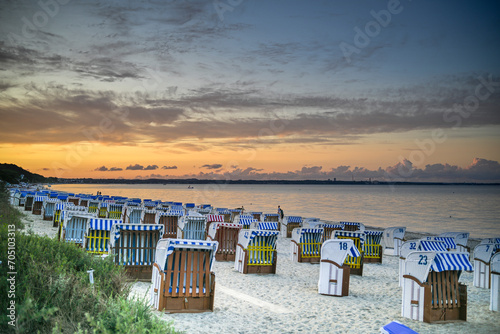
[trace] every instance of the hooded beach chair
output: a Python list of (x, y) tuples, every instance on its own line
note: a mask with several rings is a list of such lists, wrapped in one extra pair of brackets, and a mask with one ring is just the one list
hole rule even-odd
[(495, 253), (500, 252), (500, 243), (493, 243), (489, 244), (479, 244), (474, 248), (473, 255), (474, 270), (473, 285), (476, 287), (490, 289), (490, 270), (491, 272), (490, 264), (491, 260)]
[(106, 201), (107, 202), (100, 202), (98, 210), (98, 218), (107, 218), (108, 212), (108, 207), (110, 203)]
[(429, 252), (417, 251), (411, 253), (407, 256), (403, 278), (402, 303), (402, 316), (408, 318), (429, 323), (455, 321), (459, 320), (466, 321), (467, 313), (467, 286), (458, 282), (462, 271), (472, 271), (468, 253), (448, 252)]
[(49, 221), (53, 221), (56, 204), (59, 203), (59, 199), (55, 198), (46, 198), (43, 204), (42, 212), (42, 216), (43, 220)]
[(107, 217), (111, 219), (118, 219), (123, 220), (124, 218), (123, 212), (124, 210), (124, 204), (118, 203), (114, 202), (116, 203), (109, 203)]
[(237, 216), (234, 222), (235, 223), (241, 225), (243, 229), (250, 229), (253, 223), (254, 224), (258, 222), (257, 220), (252, 217), (254, 216), (246, 215), (241, 215)]
[(405, 263), (407, 257), (411, 252), (418, 251), (427, 251), (444, 252), (448, 251), (447, 247), (445, 243), (440, 241), (424, 240), (419, 239), (415, 240), (410, 240), (403, 243), (400, 249), (399, 268), (399, 286), (401, 287), (403, 284), (403, 279)]
[(303, 218), (302, 223), (302, 227), (307, 228), (320, 228), (322, 227), (324, 223), (318, 218), (312, 217), (306, 217), (308, 218)]
[(179, 219), (182, 215), (181, 211), (174, 212), (170, 211), (165, 212), (160, 212), (156, 215), (157, 223), (164, 226), (163, 234), (164, 233), (162, 238), (177, 238), (178, 223)]
[(383, 254), (386, 255), (398, 256), (400, 255), (399, 251), (401, 246), (404, 241), (405, 231), (406, 233), (406, 227), (389, 227), (384, 230), (382, 241), (383, 250)]
[(236, 249), (238, 242), (238, 236), (241, 229), (242, 229), (242, 225), (238, 224), (221, 222), (211, 222), (209, 226), (207, 239), (211, 241), (217, 241), (219, 245), (215, 256), (217, 261), (235, 261)]
[(32, 214), (37, 215), (41, 215), (42, 213), (43, 205), (45, 200), (48, 199), (48, 196), (42, 196), (38, 195), (33, 198), (32, 213)]
[(480, 244), (487, 244), (496, 243), (500, 243), (500, 237), (495, 237), (491, 238), (485, 238), (481, 240)]
[(422, 240), (433, 241), (437, 241), (444, 242), (448, 251), (457, 251), (457, 245), (454, 237), (444, 237), (432, 236), (428, 236), (430, 237), (426, 237), (422, 238)]
[(500, 252), (495, 253), (492, 257), (490, 262), (491, 278), (490, 304), (490, 311), (500, 311)]
[(365, 236), (365, 241), (363, 247), (364, 263), (382, 263), (382, 247), (381, 243), (384, 231), (380, 231), (364, 230)]
[(302, 217), (298, 216), (285, 216), (282, 222), (281, 227), (281, 233), (283, 237), (287, 238), (291, 238), (293, 229), (297, 228), (302, 227)]
[(35, 198), (36, 194), (35, 192), (28, 192), (25, 197), (24, 204), (24, 211), (29, 211), (31, 212), (33, 208), (34, 196)]
[(212, 269), (215, 255), (218, 245), (217, 241), (209, 241), (178, 239), (161, 239), (157, 244), (155, 261), (151, 279), (152, 283), (150, 303), (157, 310), (172, 313), (183, 312), (187, 313), (213, 311), (215, 290), (215, 275)]
[(247, 212), (246, 214), (252, 216), (252, 218), (258, 220), (256, 221), (261, 221), (262, 219), (262, 214), (264, 213), (255, 211), (249, 211), (251, 212)]
[(300, 262), (319, 263), (321, 256), (321, 250), (323, 234), (324, 230), (321, 228), (296, 228), (292, 231), (291, 244), (291, 260), (296, 262)]
[(469, 233), (467, 232), (444, 232), (446, 233), (442, 233), (437, 237), (450, 237), (454, 239), (456, 246), (456, 251), (459, 252), (470, 252), (470, 247), (467, 246), (468, 239), (469, 237)]
[(216, 208), (215, 211), (216, 214), (224, 216), (224, 222), (231, 222), (231, 216), (232, 214), (230, 210), (226, 208)]
[(329, 239), (332, 239), (333, 237), (333, 232), (337, 230), (343, 230), (344, 226), (345, 225), (339, 224), (324, 223), (324, 224), (319, 225), (324, 229), (323, 238), (323, 242)]
[(128, 206), (127, 205), (125, 217), (126, 216), (125, 222), (129, 224), (141, 224), (142, 216), (143, 216), (143, 212), (146, 208), (139, 206)]
[(230, 218), (230, 222), (234, 222), (235, 218), (241, 214), (242, 214), (242, 209), (229, 209), (229, 210), (231, 213)]
[(158, 242), (163, 234), (163, 225), (155, 224), (113, 224), (111, 228), (110, 237), (110, 255), (113, 255), (115, 264), (123, 266), (130, 277), (141, 281), (150, 281), (152, 276), (152, 267), (155, 260), (156, 248)]
[(96, 218), (92, 218), (87, 220), (87, 224), (85, 237), (86, 239), (85, 248), (88, 253), (101, 255), (105, 254), (109, 254), (109, 247), (110, 235), (111, 227), (115, 224), (121, 224), (124, 222), (120, 219)]
[(187, 215), (181, 217), (178, 223), (177, 234), (177, 239), (206, 240), (206, 216), (202, 215), (197, 212), (193, 211), (189, 211)]
[(276, 272), (277, 257), (276, 246), (279, 231), (267, 231), (251, 229), (243, 229), (239, 231), (238, 239), (238, 243), (236, 251), (235, 264), (235, 269), (241, 273), (246, 274), (252, 273), (265, 274), (275, 274)]
[(346, 231), (364, 231), (365, 229), (365, 227), (363, 223), (355, 222), (347, 222), (344, 221), (339, 223), (345, 226), (344, 227), (343, 230)]
[(252, 223), (256, 227), (250, 227), (255, 229), (266, 230), (279, 231), (278, 222), (256, 222)]
[(364, 265), (363, 252), (365, 239), (365, 235), (363, 231), (350, 231), (334, 230), (333, 233), (333, 238), (338, 239), (349, 239), (353, 240), (354, 244), (360, 253), (361, 255), (357, 257), (352, 257), (354, 256), (347, 255), (344, 263), (350, 266), (350, 275), (357, 275), (362, 276), (363, 272), (363, 263)]
[(79, 206), (80, 198), (76, 196), (73, 194), (69, 194), (68, 198), (68, 202), (73, 203), (75, 206)]
[[(87, 230), (87, 224), (88, 220), (95, 217), (93, 214), (91, 214), (80, 212), (76, 212), (64, 219), (62, 231), (62, 239), (64, 242), (73, 243), (83, 248), (85, 244), (85, 237)], [(65, 213), (69, 213), (66, 210)]]
[(99, 209), (100, 201), (96, 199), (92, 199), (88, 201), (88, 212), (91, 213), (98, 212)]
[(324, 242), (321, 248), (321, 256), (318, 287), (318, 292), (321, 294), (335, 296), (348, 296), (349, 293), (350, 267), (343, 263), (348, 254), (353, 257), (359, 257), (361, 255), (351, 239), (329, 239)]
[[(220, 215), (212, 214), (205, 214), (206, 218), (206, 223), (207, 235), (208, 237), (209, 228), (212, 222), (224, 222), (224, 216)], [(204, 213), (202, 213), (198, 211), (198, 213), (202, 214)]]
[(155, 209), (146, 209), (142, 211), (144, 212), (142, 213), (141, 222), (143, 224), (156, 224), (157, 222), (156, 216), (158, 213), (159, 212)]

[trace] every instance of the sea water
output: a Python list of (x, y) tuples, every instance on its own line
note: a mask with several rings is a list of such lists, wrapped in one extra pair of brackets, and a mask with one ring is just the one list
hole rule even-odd
[(469, 232), (472, 238), (500, 237), (500, 186), (488, 185), (319, 185), (227, 184), (134, 184), (53, 184), (51, 189), (55, 190), (95, 195), (99, 191), (104, 195), (199, 204), (210, 204), (214, 207), (235, 208), (244, 207), (246, 211), (257, 211), (265, 213), (276, 213), (279, 204), (286, 215), (293, 215), (305, 217), (314, 217), (335, 222), (342, 221), (353, 221), (376, 227), (406, 226), (408, 231), (436, 234), (443, 232)]

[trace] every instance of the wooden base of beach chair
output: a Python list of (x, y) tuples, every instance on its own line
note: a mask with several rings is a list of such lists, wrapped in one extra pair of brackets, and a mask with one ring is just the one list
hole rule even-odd
[(216, 253), (215, 260), (216, 258), (216, 261), (224, 262), (229, 261), (234, 262), (235, 260), (235, 254), (234, 252), (232, 253)]
[(448, 306), (434, 307), (433, 306), (430, 286), (427, 287), (424, 293), (425, 294), (424, 309), (424, 322), (431, 323), (451, 322), (462, 321), (466, 321), (467, 315), (467, 286), (463, 284), (458, 284), (459, 292), (459, 298), (456, 302), (454, 306), (446, 307)]
[(362, 276), (363, 274), (363, 269), (364, 259), (365, 261), (363, 254), (360, 258), (361, 264), (360, 262), (359, 268), (356, 268), (350, 267), (350, 274), (353, 275)]
[(151, 281), (152, 273), (152, 265), (126, 265), (124, 266), (127, 276), (132, 280), (136, 280), (145, 282), (149, 282)]
[(245, 254), (244, 259), (243, 274), (276, 274), (276, 272), (277, 252), (273, 252), (273, 260), (271, 265), (249, 265), (248, 262), (248, 252), (244, 249)]
[(214, 300), (214, 296), (212, 295), (207, 297), (170, 297), (164, 298), (164, 301), (162, 311), (168, 313), (194, 313), (209, 312), (213, 311)]
[(301, 227), (301, 223), (288, 223), (286, 226), (286, 238), (291, 238), (292, 236), (292, 232), (294, 228), (297, 228)]
[(51, 216), (44, 215), (43, 218), (44, 221), (49, 221), (53, 220), (53, 217)]
[(36, 202), (33, 204), (32, 213), (32, 214), (37, 215), (41, 215), (42, 211), (43, 202)]

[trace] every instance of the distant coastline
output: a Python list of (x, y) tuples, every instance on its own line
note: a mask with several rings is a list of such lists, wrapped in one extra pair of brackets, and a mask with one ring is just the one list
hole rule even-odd
[(400, 181), (396, 182), (382, 181), (353, 181), (331, 180), (215, 180), (213, 179), (209, 180), (192, 178), (186, 179), (95, 179), (91, 178), (71, 179), (60, 179), (55, 183), (60, 184), (189, 184), (270, 184), (281, 185), (285, 184), (296, 185), (386, 185), (441, 185), (445, 186), (450, 185), (481, 185), (498, 186), (500, 183), (488, 183), (466, 182), (404, 182)]

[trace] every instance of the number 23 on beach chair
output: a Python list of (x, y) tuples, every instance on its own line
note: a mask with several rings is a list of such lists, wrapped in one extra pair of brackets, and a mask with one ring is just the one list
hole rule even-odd
[(215, 281), (215, 274), (211, 271), (218, 245), (218, 241), (210, 241), (179, 239), (161, 239), (157, 245), (155, 262), (153, 266), (151, 296), (150, 303), (158, 310), (172, 313), (183, 312), (200, 312), (213, 311), (214, 305)]
[(348, 254), (353, 257), (357, 257), (361, 256), (352, 239), (329, 239), (324, 242), (321, 249), (321, 256), (318, 289), (319, 294), (335, 296), (348, 296), (349, 288), (350, 267), (346, 264), (343, 263)]
[(472, 267), (468, 257), (468, 253), (446, 252), (433, 252), (417, 251), (408, 254), (405, 265), (403, 280), (402, 303), (402, 316), (408, 318), (429, 323), (461, 320), (466, 322), (467, 312), (467, 286), (458, 282), (462, 270), (472, 271)]

